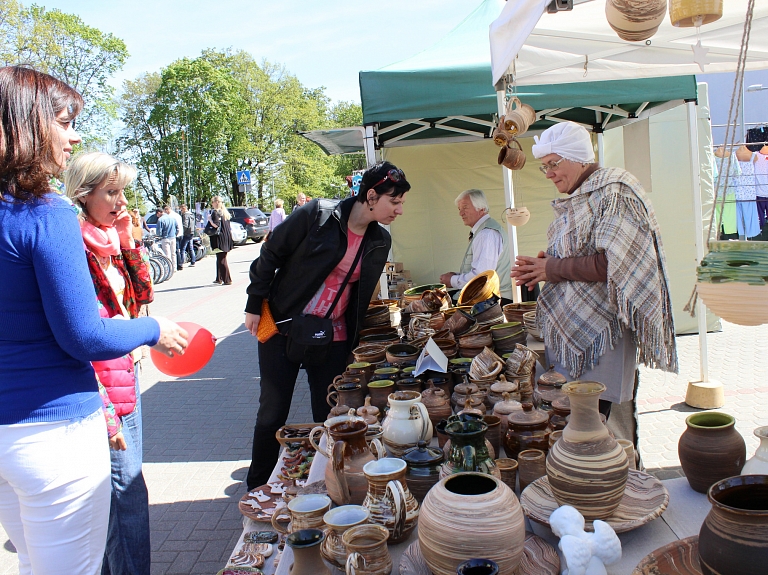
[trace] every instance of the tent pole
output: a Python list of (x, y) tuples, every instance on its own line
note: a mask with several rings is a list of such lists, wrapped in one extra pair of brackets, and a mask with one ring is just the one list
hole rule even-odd
[[(698, 298), (696, 309), (699, 335), (700, 367), (700, 380), (695, 382), (689, 382), (685, 401), (689, 406), (707, 409), (718, 408), (724, 406), (724, 393), (722, 384), (709, 379), (708, 369), (707, 328), (706, 308), (701, 298)], [(698, 137), (698, 117), (695, 101), (686, 101), (688, 119), (692, 185), (696, 259), (698, 265), (704, 257), (704, 238), (700, 175), (701, 168)]]
[(605, 167), (604, 146), (604, 135), (602, 131), (597, 133), (598, 155), (598, 159), (599, 167), (601, 168)]
[[(511, 171), (502, 165), (501, 167), (503, 175), (505, 194), (505, 203), (507, 208), (515, 208), (513, 184), (511, 176)], [(507, 221), (507, 227), (511, 267), (514, 267), (518, 249), (516, 227), (511, 225)], [(505, 97), (506, 89), (497, 91), (497, 100), (499, 116), (504, 115), (506, 102)], [(514, 285), (513, 280), (512, 293), (514, 302), (518, 304), (521, 300), (521, 291), (519, 286)]]
[(365, 154), (366, 157), (367, 167), (370, 167), (377, 163), (377, 155), (375, 147), (374, 129), (374, 125), (366, 125), (363, 137)]

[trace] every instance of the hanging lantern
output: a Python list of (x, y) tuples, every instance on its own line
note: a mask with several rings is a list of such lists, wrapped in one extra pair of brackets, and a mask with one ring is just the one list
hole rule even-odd
[(680, 27), (696, 27), (713, 22), (721, 18), (723, 13), (723, 0), (670, 0), (670, 19), (673, 26)]
[(663, 21), (666, 14), (667, 6), (667, 0), (607, 0), (605, 7), (607, 20), (612, 29), (616, 32), (621, 39), (628, 41), (643, 41), (654, 35)]

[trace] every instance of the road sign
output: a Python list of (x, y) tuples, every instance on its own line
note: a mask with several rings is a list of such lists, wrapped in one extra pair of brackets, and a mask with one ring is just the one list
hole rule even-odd
[(251, 175), (249, 170), (244, 170), (242, 171), (238, 171), (236, 172), (238, 184), (242, 185), (245, 184), (251, 184)]

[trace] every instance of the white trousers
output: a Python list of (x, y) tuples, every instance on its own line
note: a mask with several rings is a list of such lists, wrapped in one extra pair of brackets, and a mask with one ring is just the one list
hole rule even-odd
[(0, 522), (17, 550), (20, 575), (96, 575), (100, 573), (106, 542), (111, 497), (110, 462), (106, 425), (103, 412), (99, 410), (83, 419), (34, 424), (0, 425)]
[(174, 237), (172, 238), (164, 238), (160, 240), (160, 247), (166, 257), (170, 259), (173, 269), (175, 270), (177, 266), (176, 263), (176, 238)]

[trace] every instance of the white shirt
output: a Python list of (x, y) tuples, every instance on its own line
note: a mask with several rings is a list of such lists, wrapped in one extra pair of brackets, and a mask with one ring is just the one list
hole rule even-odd
[(183, 233), (183, 227), (182, 218), (180, 214), (172, 210), (171, 209), (170, 215), (173, 217), (177, 224), (177, 232), (176, 237), (182, 237)]
[(497, 231), (488, 228), (481, 230), (479, 233), (475, 231), (490, 217), (487, 213), (478, 220), (472, 228), (473, 238), (473, 257), (471, 265), (471, 271), (463, 274), (457, 274), (451, 277), (451, 287), (456, 288), (462, 288), (473, 278), (480, 273), (497, 268), (499, 258), (503, 249), (503, 239)]

